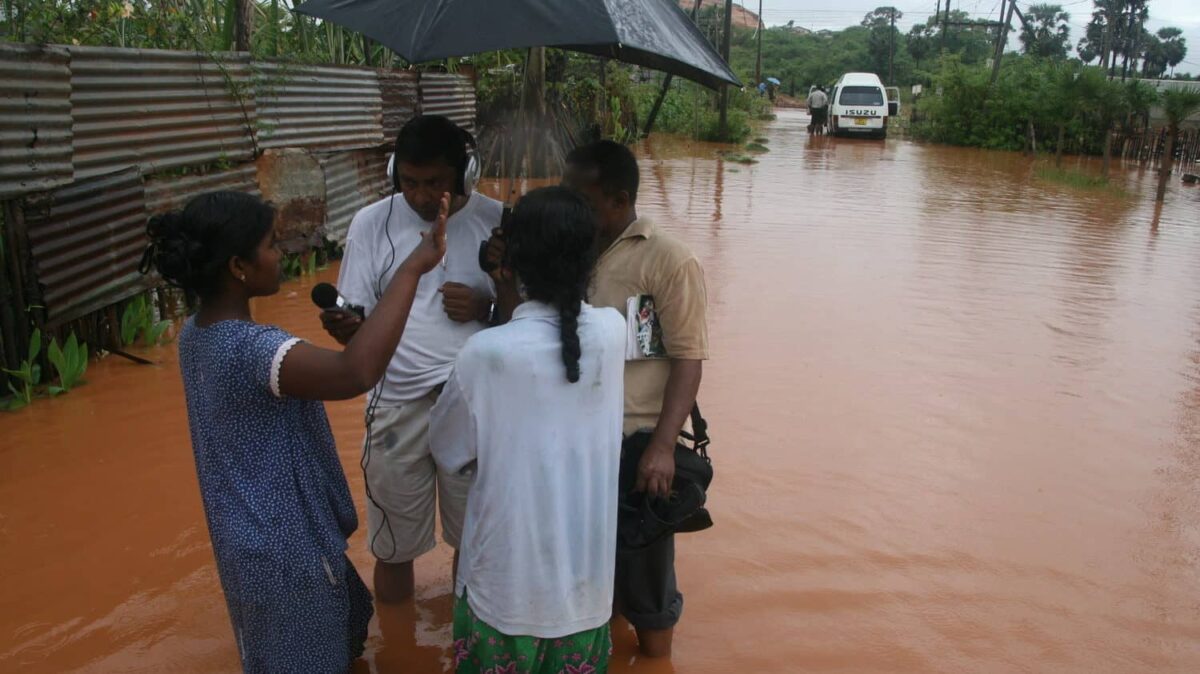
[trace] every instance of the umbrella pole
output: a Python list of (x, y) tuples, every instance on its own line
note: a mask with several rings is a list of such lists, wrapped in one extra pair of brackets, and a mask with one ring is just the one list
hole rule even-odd
[(664, 78), (662, 89), (653, 106), (648, 116), (646, 124), (643, 131), (643, 136), (648, 137), (651, 133), (662, 105), (668, 93), (673, 80), (673, 75), (669, 73)]
[(603, 57), (599, 57), (599, 82), (601, 91), (599, 105), (600, 129), (600, 137), (603, 138), (608, 128), (608, 123), (610, 104), (608, 99), (607, 80), (607, 60)]
[[(668, 93), (673, 80), (673, 75), (668, 73), (664, 80), (662, 89), (648, 117), (646, 125), (643, 131), (643, 136), (648, 136), (650, 135), (660, 109)], [(698, 13), (702, 0), (695, 0), (691, 13), (691, 18), (694, 24), (697, 19)]]

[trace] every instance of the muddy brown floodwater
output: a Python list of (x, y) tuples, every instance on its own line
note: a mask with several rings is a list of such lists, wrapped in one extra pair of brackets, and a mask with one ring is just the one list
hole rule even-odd
[[(617, 628), (613, 672), (1200, 672), (1200, 190), (1172, 184), (1166, 208), (1154, 213), (1152, 172), (1131, 168), (1121, 175), (1130, 197), (1080, 191), (1040, 182), (1022, 156), (913, 144), (807, 139), (802, 114), (786, 113), (765, 129), (771, 151), (752, 167), (717, 162), (713, 147), (656, 138), (642, 149), (641, 209), (689, 242), (706, 264), (711, 304), (712, 354), (701, 395), (712, 429), (717, 476), (710, 497), (716, 528), (679, 540), (679, 580), (687, 598), (672, 663), (640, 661), (626, 626)], [(174, 346), (150, 351), (162, 366), (139, 366), (111, 357), (93, 365), (84, 388), (0, 418), (0, 670), (42, 672), (233, 672), (238, 663), (199, 502)], [(372, 626), (365, 672), (438, 672), (448, 663), (450, 609), (449, 554), (444, 545), (419, 561), (416, 604), (382, 611)], [(280, 296), (255, 304), (256, 317), (326, 344), (307, 296), (312, 279), (287, 284)], [(361, 400), (327, 405), (354, 494), (361, 510)], [(367, 579), (370, 562), (361, 529), (351, 541), (351, 557)]]

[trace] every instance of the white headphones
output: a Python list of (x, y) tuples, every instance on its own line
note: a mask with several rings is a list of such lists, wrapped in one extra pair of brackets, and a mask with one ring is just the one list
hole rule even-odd
[(473, 142), (468, 145), (467, 154), (467, 162), (463, 173), (462, 180), (464, 194), (468, 196), (473, 193), (481, 177), (482, 171), (482, 161), (479, 153)]
[[(469, 140), (466, 145), (467, 159), (466, 165), (460, 179), (463, 195), (469, 196), (475, 189), (481, 177), (482, 171), (482, 160), (472, 137), (464, 132)], [(386, 170), (389, 181), (396, 188), (395, 176), (395, 153), (393, 152), (389, 157)], [(400, 191), (397, 186), (396, 192)]]

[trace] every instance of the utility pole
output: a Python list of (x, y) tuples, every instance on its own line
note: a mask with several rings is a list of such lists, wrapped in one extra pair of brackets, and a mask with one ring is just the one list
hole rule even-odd
[(1011, 24), (1013, 12), (1015, 8), (1016, 0), (1009, 0), (1009, 4), (1006, 15), (1005, 8), (1005, 0), (1001, 0), (1000, 10), (1001, 22), (998, 27), (998, 31), (993, 60), (993, 68), (991, 78), (991, 86), (994, 86), (997, 81), (999, 74), (1004, 51), (1007, 44), (1007, 34)]
[[(733, 4), (733, 0), (725, 0), (725, 15), (723, 19), (723, 29), (721, 57), (728, 63), (730, 56), (732, 23), (731, 19)], [(729, 94), (728, 89), (729, 85), (723, 84), (721, 88), (719, 110), (719, 134), (722, 140), (726, 140), (728, 136), (728, 110)]]
[(950, 13), (950, 0), (946, 0), (945, 12), (942, 22), (941, 51), (945, 51), (946, 49), (948, 33), (948, 25)]
[(894, 72), (895, 36), (895, 14), (896, 10), (894, 6), (890, 8), (890, 25), (889, 38), (890, 42), (889, 53), (888, 83), (890, 87), (895, 85)]
[(758, 82), (762, 82), (762, 46), (763, 32), (762, 9), (762, 0), (759, 0), (758, 15), (757, 48), (755, 79), (754, 85), (757, 86)]

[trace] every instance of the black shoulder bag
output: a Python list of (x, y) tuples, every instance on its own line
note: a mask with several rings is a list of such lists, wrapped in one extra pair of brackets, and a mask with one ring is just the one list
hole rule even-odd
[(651, 431), (640, 431), (627, 437), (622, 446), (619, 483), (618, 545), (619, 550), (635, 550), (644, 548), (671, 534), (695, 532), (710, 528), (713, 524), (710, 514), (705, 507), (707, 490), (713, 478), (713, 469), (707, 450), (710, 443), (707, 425), (696, 404), (691, 413), (692, 433), (681, 432), (675, 447), (675, 473), (669, 498), (652, 498), (641, 492), (634, 492), (641, 458), (653, 435)]

